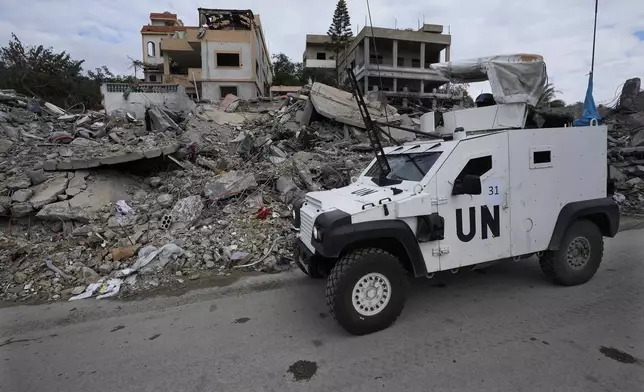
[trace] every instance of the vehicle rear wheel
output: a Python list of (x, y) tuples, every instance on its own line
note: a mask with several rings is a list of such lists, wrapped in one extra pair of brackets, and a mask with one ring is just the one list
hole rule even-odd
[(373, 248), (365, 248), (350, 253), (341, 258), (333, 268), (327, 280), (326, 293), (327, 304), (332, 315), (345, 330), (352, 334), (363, 335), (379, 331), (392, 325), (399, 316), (403, 309), (406, 297), (406, 275), (405, 270), (397, 258), (384, 250)]
[(545, 252), (540, 259), (540, 265), (544, 275), (559, 284), (570, 286), (579, 285), (587, 282), (594, 276), (601, 263), (603, 255), (603, 236), (596, 224), (588, 220), (579, 220), (572, 224), (566, 232), (558, 250)]

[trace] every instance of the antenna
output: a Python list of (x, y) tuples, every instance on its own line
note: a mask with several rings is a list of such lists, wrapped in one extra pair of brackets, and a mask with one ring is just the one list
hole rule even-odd
[(596, 36), (597, 24), (598, 4), (598, 0), (595, 0), (595, 5), (594, 22), (593, 43), (592, 49), (591, 70), (591, 74), (593, 74), (594, 70), (595, 50), (595, 44)]
[(394, 29), (398, 28), (397, 27), (397, 20), (398, 19), (394, 18)]

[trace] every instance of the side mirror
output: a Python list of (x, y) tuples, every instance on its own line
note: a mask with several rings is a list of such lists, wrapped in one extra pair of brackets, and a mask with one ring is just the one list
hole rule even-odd
[(475, 175), (466, 175), (460, 180), (456, 181), (453, 188), (452, 195), (461, 195), (465, 194), (472, 195), (478, 195), (482, 194), (480, 177)]

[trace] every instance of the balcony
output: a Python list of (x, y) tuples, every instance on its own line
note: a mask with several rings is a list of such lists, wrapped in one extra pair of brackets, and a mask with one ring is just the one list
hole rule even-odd
[(305, 67), (308, 68), (320, 68), (335, 69), (336, 67), (336, 60), (324, 60), (310, 59), (306, 59), (305, 62)]

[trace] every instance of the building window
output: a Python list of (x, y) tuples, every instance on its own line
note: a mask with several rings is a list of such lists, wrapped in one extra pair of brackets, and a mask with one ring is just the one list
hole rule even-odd
[(155, 51), (156, 53), (155, 43), (150, 41), (147, 44), (147, 56), (150, 57), (155, 57), (156, 55)]
[(239, 53), (216, 53), (216, 62), (218, 67), (240, 67), (240, 57)]
[(402, 67), (404, 67), (404, 57), (398, 57), (397, 60), (397, 66)]
[(156, 82), (157, 80), (157, 76), (155, 75), (150, 75), (149, 77), (149, 81), (152, 82)]
[(380, 55), (375, 56), (377, 55), (372, 54), (371, 56), (370, 54), (370, 63), (373, 64), (382, 64), (383, 58), (383, 57), (384, 56)]
[(228, 94), (232, 94), (236, 96), (238, 95), (238, 91), (237, 86), (220, 86), (220, 95), (222, 98), (228, 95)]
[(413, 68), (420, 68), (420, 59), (412, 59), (411, 63)]
[(466, 165), (456, 178), (455, 182), (461, 182), (466, 175), (474, 175), (480, 177), (492, 169), (492, 155), (486, 156), (470, 159)]
[(317, 60), (326, 60), (326, 53), (322, 52), (317, 52), (316, 56)]

